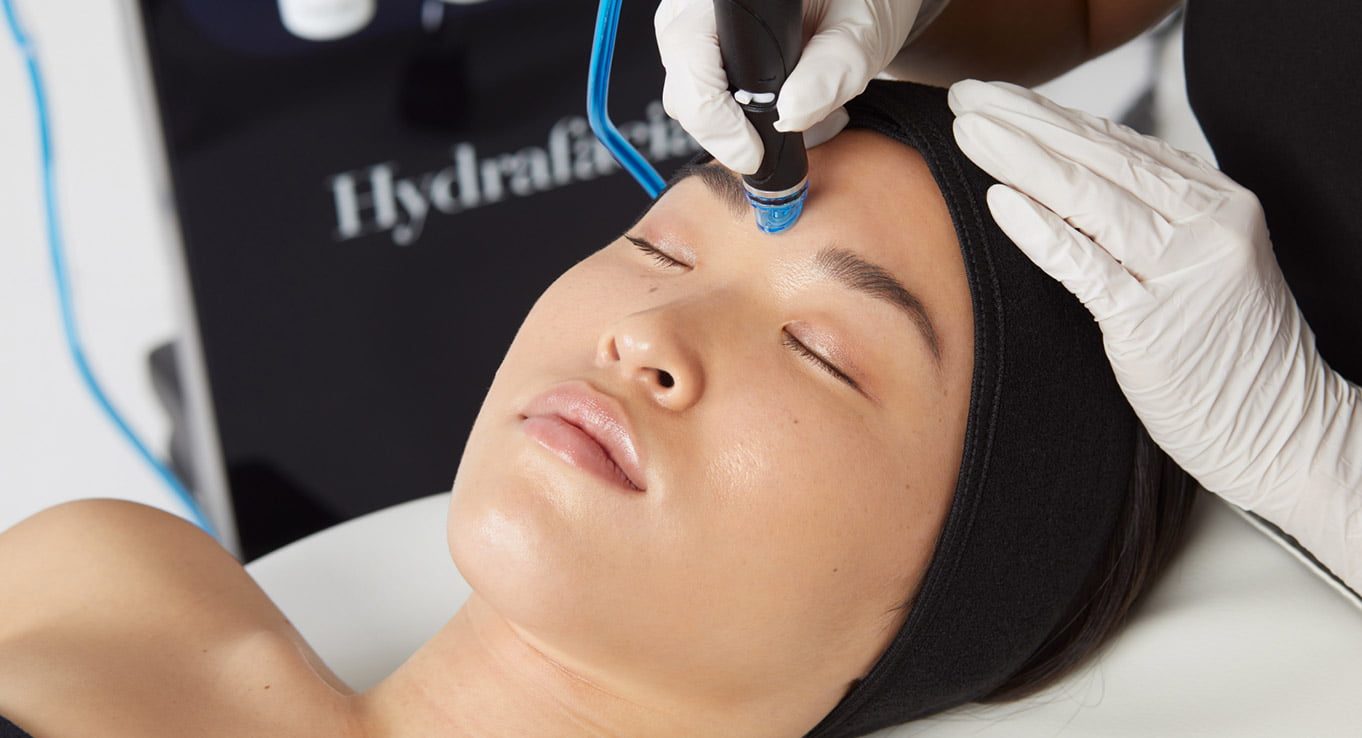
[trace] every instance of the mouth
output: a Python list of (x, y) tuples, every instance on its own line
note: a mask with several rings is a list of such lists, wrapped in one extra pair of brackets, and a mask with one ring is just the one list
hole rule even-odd
[(534, 398), (520, 413), (522, 430), (533, 440), (565, 462), (626, 490), (637, 492), (645, 491), (643, 467), (627, 419), (617, 402), (584, 382), (576, 381), (555, 386)]

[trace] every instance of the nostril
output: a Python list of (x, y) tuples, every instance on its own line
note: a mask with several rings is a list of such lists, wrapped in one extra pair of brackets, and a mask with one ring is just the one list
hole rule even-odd
[(675, 382), (674, 378), (670, 373), (663, 370), (658, 370), (658, 380), (660, 385), (664, 388), (670, 388), (674, 386)]

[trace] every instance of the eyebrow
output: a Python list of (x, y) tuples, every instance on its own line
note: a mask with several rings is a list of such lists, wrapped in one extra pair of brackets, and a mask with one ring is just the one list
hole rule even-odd
[(830, 246), (821, 250), (815, 258), (814, 263), (821, 272), (847, 288), (888, 303), (902, 311), (916, 326), (930, 348), (934, 360), (939, 366), (941, 359), (940, 342), (925, 305), (887, 270), (848, 250)]
[(674, 185), (692, 176), (698, 177), (716, 197), (725, 202), (735, 216), (747, 215), (749, 206), (741, 180), (729, 170), (714, 160), (703, 164), (689, 163), (681, 167), (673, 177), (669, 187)]
[[(828, 245), (815, 256), (814, 264), (823, 274), (849, 289), (888, 303), (900, 310), (913, 322), (927, 343), (935, 362), (939, 367), (941, 360), (941, 348), (939, 338), (925, 306), (919, 299), (886, 269), (865, 259), (854, 252)], [(702, 164), (688, 164), (681, 168), (673, 179), (673, 185), (690, 176), (697, 176), (716, 197), (724, 201), (739, 215), (744, 214), (748, 206), (741, 182), (731, 171), (716, 162)]]

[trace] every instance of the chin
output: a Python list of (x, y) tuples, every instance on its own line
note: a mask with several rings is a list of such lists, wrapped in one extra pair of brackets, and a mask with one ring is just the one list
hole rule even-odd
[(473, 591), (505, 619), (525, 629), (537, 631), (555, 625), (565, 613), (579, 612), (591, 584), (591, 537), (583, 535), (578, 522), (566, 517), (533, 481), (517, 476), (463, 474), (455, 482), (447, 524), (448, 548), (456, 566)]
[(621, 668), (635, 660), (651, 634), (643, 603), (652, 599), (638, 589), (637, 561), (621, 560), (610, 529), (619, 527), (593, 525), (591, 516), (583, 519), (567, 514), (549, 501), (552, 496), (523, 479), (484, 481), (475, 485), (471, 476), (456, 482), (447, 525), (449, 551), (457, 567), (478, 598), (516, 630), (527, 643), (562, 664), (594, 672), (588, 665), (615, 664)]
[[(515, 490), (479, 485), (471, 488), (455, 480), (447, 524), (448, 545), (454, 563), (470, 586), (485, 598), (495, 602), (504, 598), (491, 596), (497, 591), (520, 592), (522, 597), (541, 590), (553, 555), (543, 511), (534, 509), (528, 494), (516, 495)], [(518, 497), (519, 505), (507, 505), (504, 499)]]

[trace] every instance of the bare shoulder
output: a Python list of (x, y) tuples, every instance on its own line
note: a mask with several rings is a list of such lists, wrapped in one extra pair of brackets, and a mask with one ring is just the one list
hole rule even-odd
[(159, 509), (131, 501), (114, 499), (82, 499), (47, 508), (0, 533), (0, 565), (7, 572), (12, 562), (7, 558), (36, 550), (67, 557), (89, 554), (99, 547), (112, 546), (120, 552), (131, 554), (156, 554), (155, 549), (165, 545), (204, 548), (203, 554), (231, 557), (214, 539), (190, 523)]
[(91, 611), (91, 604), (115, 595), (123, 607), (134, 610), (144, 604), (162, 609), (171, 604), (187, 605), (207, 592), (216, 592), (214, 607), (221, 607), (223, 599), (245, 595), (252, 610), (274, 609), (232, 556), (203, 531), (173, 515), (148, 506), (122, 500), (94, 499), (68, 503), (44, 510), (0, 534), (0, 640), (19, 629), (56, 618)]
[[(306, 717), (331, 726), (346, 692), (232, 555), (192, 524), (154, 508), (117, 500), (86, 500), (49, 508), (0, 534), (0, 710), (55, 735), (110, 729), (112, 717), (131, 734), (226, 735), (307, 734), (281, 728)], [(294, 701), (284, 710), (285, 697)]]

